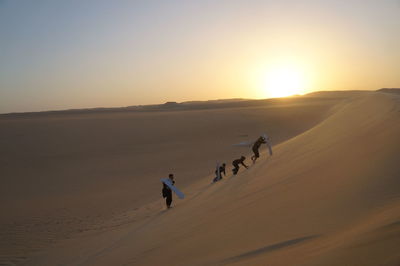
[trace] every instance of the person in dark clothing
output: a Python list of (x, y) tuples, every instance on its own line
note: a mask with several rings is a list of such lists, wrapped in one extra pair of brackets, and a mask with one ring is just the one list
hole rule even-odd
[(262, 144), (266, 144), (266, 139), (262, 136), (261, 135), (253, 145), (252, 150), (254, 154), (251, 158), (251, 160), (252, 160), (254, 164), (255, 162), (259, 157), (260, 156), (259, 153), (259, 149)]
[(246, 159), (245, 156), (241, 156), (241, 158), (237, 159), (232, 162), (232, 164), (234, 167), (234, 169), (232, 169), (233, 174), (236, 175), (238, 172), (240, 167), (239, 164), (242, 164), (247, 170), (248, 166), (244, 164), (244, 160)]
[[(218, 167), (217, 168), (215, 171), (215, 174), (216, 176), (213, 180), (213, 182), (216, 182), (220, 180), (221, 178), (222, 180), (222, 173), (226, 176), (225, 168), (226, 164), (224, 163)], [(219, 169), (219, 173), (218, 175), (218, 171)]]
[[(163, 187), (162, 192), (163, 198), (167, 199), (166, 200), (166, 204), (167, 208), (171, 208), (172, 198), (172, 190), (164, 183), (163, 182)], [(176, 184), (175, 183), (173, 174), (169, 174), (169, 178), (172, 184)]]

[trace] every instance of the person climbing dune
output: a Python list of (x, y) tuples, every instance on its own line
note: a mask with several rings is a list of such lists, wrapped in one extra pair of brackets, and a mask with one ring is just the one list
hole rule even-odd
[(248, 167), (244, 162), (246, 158), (245, 156), (241, 156), (240, 158), (233, 161), (232, 164), (235, 167), (232, 170), (232, 171), (235, 176), (238, 172), (240, 168), (239, 164), (243, 165), (247, 170)]
[(216, 176), (213, 180), (213, 182), (216, 182), (222, 179), (222, 172), (226, 177), (226, 173), (225, 170), (226, 164), (224, 163), (221, 165), (216, 167), (218, 168), (215, 170), (215, 174)]
[(251, 158), (254, 164), (256, 160), (260, 157), (259, 150), (260, 146), (267, 143), (265, 138), (262, 136), (260, 136), (253, 145), (252, 150), (254, 154)]
[[(167, 199), (166, 200), (166, 205), (168, 209), (171, 208), (172, 198), (172, 191), (164, 182), (163, 185), (162, 192), (163, 198)], [(174, 175), (173, 174), (169, 174), (169, 178), (173, 186), (175, 184), (174, 177)]]

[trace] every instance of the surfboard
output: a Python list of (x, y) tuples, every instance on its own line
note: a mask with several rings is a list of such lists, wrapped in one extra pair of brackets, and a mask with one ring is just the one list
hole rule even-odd
[(237, 144), (233, 144), (232, 146), (243, 147), (251, 147), (254, 143), (254, 141), (245, 141)]
[[(272, 148), (271, 144), (270, 139), (267, 134), (264, 133), (263, 136), (264, 137), (266, 141), (266, 145), (268, 149), (269, 155), (273, 156)], [(233, 144), (232, 146), (241, 147), (250, 147), (256, 142), (254, 141), (245, 141), (237, 144)]]
[(264, 133), (263, 136), (266, 142), (266, 143), (270, 156), (272, 156), (273, 152), (272, 154), (272, 149), (271, 145), (270, 140), (266, 133)]
[(180, 199), (183, 199), (185, 197), (183, 193), (176, 187), (174, 186), (169, 178), (162, 178), (161, 181), (162, 182), (168, 186)]

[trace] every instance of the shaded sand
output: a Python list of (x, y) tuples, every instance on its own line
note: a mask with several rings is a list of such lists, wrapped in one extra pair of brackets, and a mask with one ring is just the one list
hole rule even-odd
[[(400, 261), (400, 185), (398, 160), (400, 151), (400, 96), (366, 92), (357, 95), (329, 97), (311, 101), (301, 97), (272, 106), (245, 107), (176, 112), (100, 114), (92, 114), (87, 117), (53, 117), (21, 119), (3, 118), (1, 123), (9, 128), (2, 135), (2, 145), (8, 145), (3, 139), (15, 137), (16, 128), (24, 132), (36, 127), (37, 139), (40, 126), (60, 123), (58, 131), (51, 126), (47, 127), (47, 134), (42, 141), (47, 148), (22, 152), (27, 145), (36, 146), (21, 133), (17, 153), (0, 158), (6, 169), (8, 189), (3, 189), (2, 228), (2, 258), (5, 263), (20, 262), (25, 265), (378, 265), (398, 265)], [(264, 151), (260, 160), (248, 170), (241, 170), (238, 175), (210, 185), (215, 160), (232, 158), (246, 151), (229, 146), (267, 130), (274, 141), (274, 157), (268, 157)], [(189, 197), (182, 201), (174, 200), (175, 206), (170, 211), (162, 210), (162, 203), (157, 193), (160, 189), (159, 179), (167, 172), (175, 172), (179, 185)], [(58, 134), (64, 135), (63, 150), (53, 147)], [(32, 157), (40, 150), (44, 152), (43, 157), (38, 156), (26, 167), (24, 160)], [(68, 129), (78, 133), (71, 139)], [(51, 245), (40, 237), (56, 242)], [(4, 241), (6, 233), (8, 238), (11, 246)], [(17, 148), (9, 145), (9, 153)], [(75, 142), (80, 144), (77, 152)], [(34, 224), (28, 222), (37, 219)]]

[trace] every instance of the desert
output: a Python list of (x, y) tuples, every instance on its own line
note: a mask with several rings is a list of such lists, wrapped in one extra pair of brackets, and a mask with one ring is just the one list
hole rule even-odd
[[(355, 92), (327, 92), (268, 101), (253, 101), (216, 108), (220, 103), (198, 109), (195, 105), (183, 110), (138, 111), (70, 113), (41, 113), (25, 115), (1, 115), (2, 179), (1, 259), (3, 264), (40, 265), (336, 265), (397, 265), (400, 259), (397, 248), (399, 244), (399, 168), (400, 98), (396, 93), (360, 91)], [(260, 159), (247, 170), (242, 168), (235, 177), (230, 172), (232, 159), (243, 154), (249, 159), (251, 152), (249, 148), (232, 146), (244, 140), (255, 138), (265, 130), (271, 136), (274, 153), (271, 157), (263, 147)], [(171, 173), (175, 173), (177, 185), (187, 196), (183, 201), (174, 196), (173, 208), (166, 210), (161, 195), (161, 178)], [(217, 183), (211, 183), (216, 161), (227, 162), (227, 176)]]

